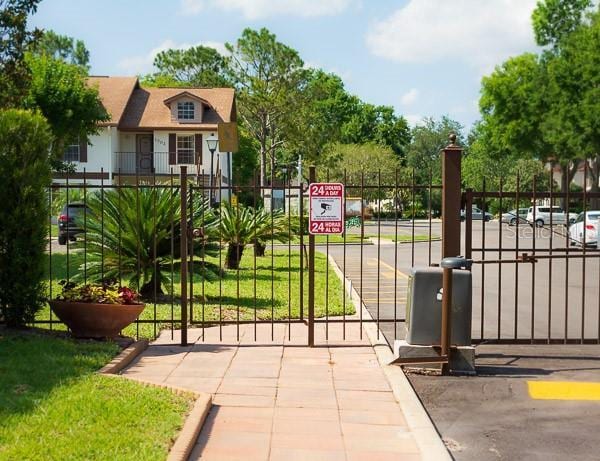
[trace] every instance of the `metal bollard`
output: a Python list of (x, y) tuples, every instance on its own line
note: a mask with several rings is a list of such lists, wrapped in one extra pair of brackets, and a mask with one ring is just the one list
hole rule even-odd
[(442, 285), (442, 305), (441, 328), (441, 356), (447, 358), (446, 362), (442, 364), (442, 374), (449, 374), (449, 369), (451, 354), (451, 319), (452, 299), (453, 269), (469, 269), (472, 265), (472, 260), (459, 256), (457, 257), (447, 257), (441, 260), (440, 266), (443, 268)]

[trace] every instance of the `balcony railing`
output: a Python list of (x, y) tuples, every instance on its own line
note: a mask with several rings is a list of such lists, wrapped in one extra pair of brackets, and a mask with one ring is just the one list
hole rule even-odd
[[(179, 174), (181, 166), (186, 166), (188, 174), (193, 175), (199, 174), (208, 176), (210, 172), (210, 166), (196, 165), (193, 163), (170, 163), (170, 156), (169, 152), (155, 152), (151, 153), (129, 152), (116, 152), (114, 160), (114, 173), (124, 175), (138, 175), (142, 176), (155, 174), (158, 175)], [(181, 155), (178, 157), (176, 153), (173, 157), (177, 160), (183, 160)], [(194, 160), (194, 155), (185, 160)]]

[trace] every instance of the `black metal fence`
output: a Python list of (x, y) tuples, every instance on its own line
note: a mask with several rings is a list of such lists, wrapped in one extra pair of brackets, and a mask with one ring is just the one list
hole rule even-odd
[[(464, 240), (466, 256), (474, 259), (473, 274), (473, 331), (475, 342), (540, 344), (557, 343), (600, 343), (600, 254), (597, 236), (600, 229), (599, 192), (589, 192), (588, 169), (586, 164), (584, 174), (584, 187), (575, 192), (571, 190), (561, 192), (556, 189), (557, 179), (553, 172), (538, 176), (526, 183), (519, 177), (485, 178), (480, 191), (468, 190), (462, 195), (466, 213)], [(489, 222), (485, 219), (474, 219), (473, 206), (476, 210), (492, 211), (501, 219)], [(519, 208), (527, 209), (524, 215), (519, 216)]]
[[(276, 324), (288, 324), (287, 334), (291, 336), (293, 324), (325, 325), (325, 338), (339, 331), (335, 339), (346, 340), (347, 328), (357, 328), (361, 337), (363, 323), (376, 322), (390, 342), (404, 336), (406, 276), (413, 265), (430, 265), (439, 262), (441, 185), (431, 183), (417, 185), (414, 172), (402, 181), (399, 173), (367, 175), (335, 177), (327, 171), (319, 171), (319, 178), (345, 182), (346, 230), (341, 236), (315, 236), (315, 265), (309, 266), (307, 186), (284, 175), (272, 176), (264, 186), (257, 180), (247, 185), (209, 184), (191, 175), (184, 168), (177, 174), (171, 169), (168, 175), (135, 175), (135, 181), (123, 181), (122, 174), (108, 180), (87, 181), (86, 174), (66, 175), (49, 189), (48, 298), (57, 297), (61, 280), (81, 282), (104, 281), (128, 286), (142, 292), (146, 308), (135, 323), (122, 332), (128, 336), (155, 338), (162, 332), (174, 339), (176, 331), (183, 328), (184, 338), (188, 327), (200, 329), (202, 339), (207, 328), (218, 329), (220, 339), (226, 326), (233, 324), (239, 338), (241, 328), (251, 328), (255, 340), (260, 339), (259, 326), (266, 325), (273, 339)], [(47, 307), (37, 315), (34, 325), (42, 327), (66, 329)], [(365, 305), (366, 311), (354, 309), (353, 294)], [(309, 284), (311, 270), (315, 281)]]
[[(291, 337), (294, 324), (324, 327), (325, 338), (346, 339), (350, 327), (361, 335), (364, 323), (375, 323), (388, 341), (404, 338), (408, 275), (413, 266), (436, 266), (442, 257), (442, 223), (439, 218), (443, 189), (430, 178), (426, 184), (418, 184), (415, 172), (380, 172), (376, 174), (315, 171), (315, 179), (345, 183), (346, 227), (342, 235), (314, 237), (315, 263), (311, 266), (306, 183), (290, 177), (291, 165), (278, 177), (272, 175), (264, 186), (258, 180), (246, 185), (214, 185), (184, 170), (163, 175), (135, 176), (135, 182), (125, 182), (120, 175), (88, 181), (86, 173), (58, 179), (48, 192), (48, 299), (56, 298), (62, 280), (85, 282), (104, 280), (142, 290), (146, 309), (136, 322), (122, 332), (131, 336), (153, 338), (161, 334), (174, 338), (177, 329), (200, 328), (202, 339), (206, 329), (218, 330), (221, 339), (224, 328), (249, 329), (257, 341), (265, 330), (274, 338), (276, 325), (285, 324)], [(526, 182), (521, 178), (486, 178), (479, 191), (463, 191), (463, 223), (456, 237), (464, 241), (464, 256), (473, 259), (473, 342), (524, 343), (600, 343), (600, 254), (597, 236), (600, 232), (600, 193), (586, 190), (558, 192), (553, 172)], [(34, 324), (43, 328), (66, 329), (47, 307), (38, 314)], [(69, 205), (79, 205), (78, 217), (72, 224)], [(507, 213), (521, 208), (532, 212), (514, 216)], [(357, 310), (355, 300), (366, 308)]]

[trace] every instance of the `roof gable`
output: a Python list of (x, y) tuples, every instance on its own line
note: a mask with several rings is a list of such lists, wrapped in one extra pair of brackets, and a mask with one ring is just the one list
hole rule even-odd
[(110, 120), (106, 122), (101, 123), (101, 126), (117, 126), (120, 122), (126, 109), (130, 98), (134, 90), (139, 87), (138, 77), (110, 77), (92, 76), (87, 79), (88, 85), (98, 89), (100, 99), (104, 107), (110, 116)]
[[(119, 129), (127, 130), (144, 129), (197, 129), (216, 129), (218, 124), (235, 120), (235, 96), (233, 88), (172, 88), (138, 87), (133, 92), (122, 119), (119, 125)], [(181, 123), (176, 120), (172, 120), (171, 113), (168, 103), (184, 97), (202, 101), (206, 107), (201, 123)]]
[(186, 90), (165, 99), (164, 102), (167, 106), (170, 106), (172, 102), (185, 98), (195, 100), (201, 103), (210, 108), (214, 109), (209, 102), (205, 99), (197, 95), (193, 94)]

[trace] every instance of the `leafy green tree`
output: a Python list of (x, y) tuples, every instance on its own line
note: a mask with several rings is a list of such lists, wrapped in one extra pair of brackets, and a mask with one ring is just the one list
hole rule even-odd
[(398, 156), (404, 157), (405, 149), (410, 140), (410, 131), (408, 124), (404, 118), (395, 114), (393, 108), (389, 106), (377, 106), (367, 103), (359, 102), (355, 107), (352, 114), (349, 119), (342, 128), (341, 142), (351, 144), (362, 144), (370, 142), (374, 142), (381, 145), (390, 147)]
[(255, 190), (252, 186), (254, 185), (254, 180), (258, 179), (257, 172), (259, 164), (258, 159), (258, 142), (246, 132), (244, 128), (240, 126), (239, 131), (239, 148), (238, 152), (232, 155), (233, 184), (242, 188), (236, 193), (240, 202), (250, 206), (259, 205), (260, 192)]
[[(589, 16), (589, 20), (561, 40), (559, 52), (548, 54), (547, 60), (549, 92), (556, 103), (551, 107), (548, 128), (556, 145), (564, 146), (577, 154), (576, 158), (581, 160), (572, 162), (570, 179), (584, 158), (588, 165), (588, 176), (590, 180), (592, 192), (599, 192), (600, 170), (600, 123), (597, 115), (600, 108), (600, 77), (597, 71), (600, 60), (600, 13), (597, 12)], [(597, 207), (600, 201), (593, 198), (592, 206)]]
[(264, 28), (260, 30), (245, 29), (235, 44), (226, 44), (226, 48), (231, 54), (229, 77), (236, 88), (239, 105), (238, 114), (248, 133), (259, 143), (260, 185), (265, 186), (267, 182), (267, 167), (270, 163), (271, 171), (275, 169), (277, 149), (282, 149), (297, 126), (299, 114), (298, 108), (304, 104), (304, 95), (302, 91), (307, 79), (307, 72), (297, 52), (277, 40), (275, 35)]
[(226, 77), (227, 71), (228, 59), (220, 54), (215, 48), (199, 45), (184, 50), (180, 49), (170, 49), (158, 53), (154, 60), (154, 65), (158, 70), (157, 76), (170, 77), (176, 82), (187, 85), (202, 87), (221, 87), (232, 86)]
[(43, 31), (43, 33), (39, 40), (35, 42), (33, 49), (35, 53), (44, 55), (73, 64), (78, 65), (88, 70), (90, 54), (82, 40), (77, 40), (68, 36), (58, 34), (51, 30)]
[(466, 143), (463, 133), (463, 126), (458, 122), (453, 120), (446, 116), (444, 116), (438, 121), (432, 118), (425, 118), (422, 123), (414, 127), (411, 131), (411, 141), (406, 150), (406, 163), (409, 168), (414, 168), (417, 183), (424, 185), (429, 184), (430, 176), (434, 184), (441, 184), (441, 161), (440, 154), (441, 150), (449, 144), (449, 137), (450, 133), (456, 133), (458, 144), (464, 147)]
[(318, 164), (322, 161), (321, 157), (324, 150), (328, 144), (340, 141), (344, 124), (349, 121), (360, 101), (357, 97), (350, 95), (346, 90), (340, 77), (334, 74), (326, 72), (320, 69), (309, 69), (307, 73), (307, 81), (303, 91), (303, 104), (297, 107), (296, 124), (292, 133), (288, 133), (289, 140), (286, 144), (285, 149), (279, 157), (280, 161), (285, 164), (290, 164), (296, 161), (300, 155), (307, 162)]
[(174, 76), (161, 73), (155, 73), (151, 74), (148, 74), (140, 77), (140, 84), (145, 87), (187, 87), (191, 85), (190, 83), (182, 81), (177, 80)]
[(592, 5), (592, 0), (544, 0), (538, 2), (536, 7), (532, 14), (532, 20), (535, 37), (537, 44), (541, 46), (550, 46), (556, 51), (560, 46), (561, 42), (578, 28), (584, 19), (585, 13)]
[[(496, 69), (492, 75), (483, 79), (480, 106), (483, 119), (478, 131), (492, 158), (533, 159), (559, 166), (561, 171), (561, 190), (567, 190), (582, 160), (588, 157), (598, 158), (597, 129), (598, 92), (593, 90), (597, 85), (597, 67), (593, 63), (598, 61), (598, 40), (594, 41), (594, 23), (598, 13), (592, 13), (592, 2), (585, 0), (544, 0), (538, 2), (532, 16), (534, 32), (538, 45), (549, 47), (540, 55), (526, 54), (510, 59)], [(591, 173), (594, 179), (592, 187), (596, 190), (600, 168), (593, 159)]]
[[(402, 168), (398, 157), (391, 148), (376, 143), (358, 144), (346, 144), (336, 143), (328, 146), (325, 153), (323, 166), (318, 171), (318, 180), (326, 180), (344, 182), (349, 185), (358, 186), (347, 193), (360, 195), (360, 185), (373, 186), (378, 185), (380, 180), (382, 185), (387, 186), (396, 184), (396, 178), (400, 184), (410, 180), (410, 175), (408, 171)], [(384, 187), (380, 191), (371, 187), (363, 190), (363, 197), (369, 200), (389, 198), (395, 194), (392, 187)]]
[(547, 84), (543, 65), (537, 55), (527, 53), (508, 60), (496, 68), (492, 74), (482, 79), (481, 97), (479, 103), (482, 116), (482, 125), (479, 129), (488, 131), (488, 147), (492, 149), (496, 155), (506, 156), (511, 155), (526, 156), (548, 155), (551, 149), (541, 129), (544, 115), (547, 110), (547, 101), (544, 97)]
[(0, 108), (19, 107), (27, 92), (30, 79), (29, 69), (24, 60), (24, 55), (30, 44), (40, 37), (41, 32), (37, 29), (31, 31), (27, 29), (27, 21), (28, 15), (35, 13), (40, 0), (0, 0)]
[[(90, 280), (126, 280), (139, 291), (144, 298), (152, 298), (156, 286), (157, 295), (170, 292), (172, 271), (178, 272), (180, 263), (180, 221), (181, 211), (179, 190), (164, 188), (142, 188), (113, 190), (99, 191), (89, 195), (87, 202), (90, 211), (83, 216), (79, 216), (81, 226), (86, 228), (85, 238), (76, 245), (86, 248), (87, 260), (81, 267), (77, 277), (81, 279), (85, 273)], [(214, 224), (214, 215), (208, 206), (208, 201), (198, 197), (192, 209), (194, 215), (187, 218), (194, 221), (194, 226), (211, 228)], [(219, 270), (209, 265), (202, 266), (198, 263), (193, 266), (206, 278), (214, 278)], [(194, 254), (199, 255), (203, 247), (196, 242), (194, 246)]]
[(51, 133), (47, 123), (41, 115), (22, 110), (10, 109), (0, 111), (0, 200), (3, 204), (0, 208), (0, 218), (3, 224), (0, 228), (0, 315), (10, 327), (21, 327), (34, 320), (35, 314), (43, 305), (45, 294), (46, 258), (48, 206), (47, 189), (50, 184), (50, 168), (47, 149), (51, 141)]
[(87, 139), (89, 134), (97, 133), (99, 129), (98, 123), (110, 119), (100, 100), (97, 89), (86, 84), (86, 71), (82, 67), (43, 55), (27, 54), (27, 62), (31, 71), (32, 79), (28, 94), (24, 102), (25, 107), (32, 109), (38, 109), (45, 116), (49, 123), (54, 137), (52, 144), (52, 150), (56, 157), (62, 156), (65, 145), (78, 139)]

